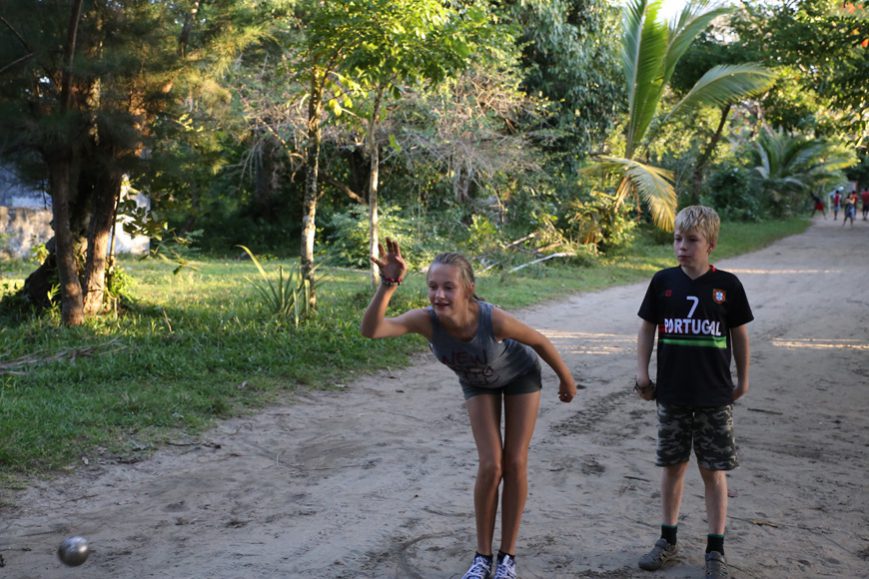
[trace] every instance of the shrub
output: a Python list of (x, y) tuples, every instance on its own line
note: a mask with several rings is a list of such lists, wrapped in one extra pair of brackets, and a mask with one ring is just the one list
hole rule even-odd
[(765, 213), (763, 201), (764, 197), (759, 176), (752, 170), (729, 163), (719, 167), (715, 172), (710, 175), (705, 184), (701, 196), (701, 203), (715, 208), (723, 220), (732, 221), (759, 221), (764, 218)]

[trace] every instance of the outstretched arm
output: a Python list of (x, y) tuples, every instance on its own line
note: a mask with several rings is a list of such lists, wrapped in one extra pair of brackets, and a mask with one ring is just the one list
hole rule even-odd
[(550, 340), (538, 331), (525, 324), (506, 312), (497, 308), (493, 308), (492, 319), (494, 333), (497, 340), (513, 339), (529, 346), (534, 349), (543, 360), (554, 370), (560, 381), (559, 390), (559, 399), (563, 402), (569, 402), (575, 397), (577, 388), (574, 378), (566, 364)]
[(370, 258), (380, 269), (382, 281), (367, 308), (363, 316), (360, 328), (362, 335), (369, 338), (384, 338), (401, 336), (407, 333), (420, 333), (428, 337), (431, 331), (427, 313), (423, 310), (412, 310), (393, 318), (385, 318), (389, 302), (406, 274), (407, 267), (402, 257), (398, 243), (388, 238), (386, 239), (388, 251), (384, 252), (383, 245), (379, 247), (380, 258)]
[(734, 401), (748, 393), (749, 389), (750, 343), (747, 324), (744, 324), (731, 329), (731, 339), (734, 359), (736, 364), (737, 374), (737, 385), (733, 392), (732, 397)]

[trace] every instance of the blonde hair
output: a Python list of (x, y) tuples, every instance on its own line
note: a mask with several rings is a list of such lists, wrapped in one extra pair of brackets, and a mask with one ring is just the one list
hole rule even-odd
[(435, 256), (429, 268), (429, 272), (431, 267), (438, 264), (454, 266), (458, 269), (461, 282), (474, 299), (481, 300), (473, 291), (475, 284), (475, 277), (473, 268), (470, 262), (464, 255), (454, 252), (445, 252)]
[(698, 205), (692, 205), (684, 208), (677, 213), (675, 220), (675, 231), (685, 233), (695, 231), (703, 234), (707, 241), (713, 245), (717, 244), (720, 228), (720, 218), (716, 211), (709, 207)]

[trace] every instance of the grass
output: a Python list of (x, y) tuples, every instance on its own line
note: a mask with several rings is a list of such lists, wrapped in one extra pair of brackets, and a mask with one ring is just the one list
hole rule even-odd
[[(121, 317), (107, 316), (89, 321), (81, 328), (60, 326), (57, 314), (0, 324), (0, 482), (9, 483), (74, 467), (84, 461), (136, 461), (164, 443), (202, 432), (217, 420), (261, 408), (300, 388), (336, 388), (360, 373), (408, 364), (411, 355), (426, 348), (420, 336), (374, 341), (359, 336), (358, 321), (371, 293), (366, 272), (342, 269), (325, 269), (319, 292), (318, 316), (299, 327), (270, 315), (250, 280), (258, 275), (250, 261), (209, 259), (173, 274), (174, 265), (153, 261), (123, 260), (122, 266), (132, 278), (135, 301)], [(633, 247), (584, 266), (569, 264), (530, 267), (514, 274), (492, 273), (479, 275), (478, 293), (506, 308), (513, 309), (575, 293), (648, 279), (655, 270), (674, 264), (670, 244), (645, 235)], [(802, 231), (809, 224), (805, 219), (761, 224), (726, 224), (715, 255), (717, 260), (762, 247), (777, 239)], [(392, 311), (426, 305), (423, 275), (411, 274), (393, 300)], [(1, 263), (0, 295), (21, 284), (33, 264)], [(263, 265), (269, 273), (295, 266), (292, 262), (269, 261)]]

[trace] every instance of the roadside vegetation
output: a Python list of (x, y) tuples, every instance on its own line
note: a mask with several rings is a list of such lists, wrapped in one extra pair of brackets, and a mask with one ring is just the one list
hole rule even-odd
[[(365, 340), (357, 331), (361, 313), (372, 292), (367, 271), (325, 266), (318, 274), (323, 285), (317, 313), (297, 328), (288, 316), (276, 313), (271, 303), (254, 286), (262, 280), (250, 259), (194, 259), (175, 274), (176, 264), (156, 259), (122, 261), (121, 266), (133, 281), (116, 313), (95, 318), (78, 327), (64, 327), (56, 310), (48, 316), (5, 313), (0, 326), (0, 461), (5, 485), (23, 476), (45, 475), (87, 463), (139, 461), (161, 445), (188, 441), (222, 418), (239, 415), (282, 400), (300, 389), (340, 389), (361, 373), (404, 366), (427, 346), (417, 337), (386, 341)], [(531, 266), (515, 272), (497, 268), (479, 274), (479, 293), (489, 300), (510, 309), (621, 284), (646, 280), (654, 270), (673, 264), (671, 245), (658, 234), (644, 232), (628, 247), (608, 256)], [(807, 227), (805, 218), (759, 224), (726, 223), (716, 256), (720, 259), (756, 249)], [(415, 270), (393, 300), (396, 309), (427, 304), (423, 272)], [(5, 264), (1, 286), (9, 293), (21, 283), (31, 264), (13, 262)], [(280, 266), (289, 272), (295, 261), (267, 259), (261, 264), (274, 283)]]

